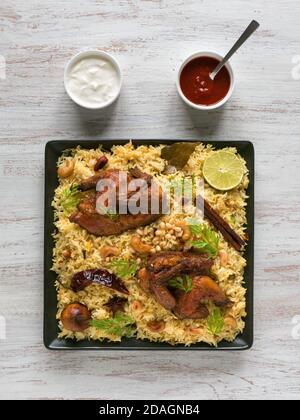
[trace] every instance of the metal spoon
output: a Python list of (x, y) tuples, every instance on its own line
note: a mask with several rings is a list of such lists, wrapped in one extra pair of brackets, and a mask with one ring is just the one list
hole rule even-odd
[(209, 75), (210, 79), (213, 80), (218, 73), (225, 64), (230, 58), (241, 46), (252, 34), (259, 26), (258, 22), (254, 20), (252, 20), (252, 21), (245, 30), (233, 46), (222, 60), (217, 66)]

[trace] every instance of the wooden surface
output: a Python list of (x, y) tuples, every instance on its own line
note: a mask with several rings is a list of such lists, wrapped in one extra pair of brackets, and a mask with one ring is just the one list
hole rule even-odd
[[(165, 398), (238, 399), (300, 398), (300, 341), (292, 338), (292, 318), (300, 312), (299, 270), (300, 266), (300, 158), (299, 124), (300, 120), (300, 81), (292, 78), (293, 57), (300, 54), (299, 37), (300, 2), (296, 1), (232, 0), (160, 0), (82, 0), (72, 1), (2, 0), (0, 6), (0, 53), (6, 60), (6, 80), (0, 80), (0, 193), (1, 199), (0, 216), (0, 315), (7, 319), (7, 339), (0, 341), (0, 398)], [(256, 152), (255, 344), (252, 350), (239, 353), (134, 352), (60, 353), (46, 351), (42, 344), (43, 230), (43, 198), (44, 146), (47, 141), (55, 139), (97, 139), (114, 138), (180, 138), (254, 141)], [(174, 83), (177, 67), (188, 54), (196, 50), (212, 48), (223, 54), (253, 17), (262, 24), (260, 30), (232, 60), (237, 79), (237, 87), (229, 104), (221, 111), (207, 115), (188, 111), (177, 96)], [(114, 54), (122, 66), (124, 83), (120, 99), (109, 115), (84, 113), (71, 103), (63, 90), (63, 71), (66, 61), (76, 52), (87, 47), (104, 49)]]

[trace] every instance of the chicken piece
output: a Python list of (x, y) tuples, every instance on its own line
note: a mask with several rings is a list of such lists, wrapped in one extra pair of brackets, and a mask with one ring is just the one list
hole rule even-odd
[(155, 285), (153, 280), (152, 273), (146, 268), (141, 268), (138, 273), (139, 284), (142, 289), (148, 294), (153, 294), (158, 303), (159, 303), (164, 307), (169, 310), (171, 310), (175, 307), (176, 303), (175, 297), (171, 293), (166, 286), (165, 282), (155, 282)]
[(102, 171), (102, 172), (88, 178), (82, 181), (79, 185), (79, 189), (83, 191), (86, 191), (91, 189), (95, 189), (97, 184), (99, 180), (103, 178), (103, 174), (108, 172), (106, 171)]
[[(120, 171), (115, 169), (103, 170), (98, 174), (81, 182), (80, 189), (85, 190), (97, 187), (97, 192), (89, 195), (81, 200), (78, 206), (78, 210), (71, 215), (69, 219), (71, 222), (76, 223), (88, 231), (96, 236), (102, 236), (117, 235), (128, 230), (147, 225), (157, 220), (160, 216), (162, 197), (162, 192), (160, 188), (155, 188), (153, 191), (150, 185), (152, 177), (140, 171), (135, 167), (128, 172)], [(123, 180), (128, 183), (134, 179), (142, 179), (146, 181), (146, 188), (141, 191), (141, 195), (146, 194), (145, 200), (148, 204), (148, 213), (144, 214), (143, 213), (131, 214), (128, 210), (126, 214), (117, 214), (112, 216), (108, 214), (99, 214), (96, 209), (97, 200), (103, 193), (107, 191), (107, 183), (101, 189), (101, 179), (105, 180), (110, 179), (114, 184), (117, 197), (117, 206), (119, 207), (121, 203), (125, 203), (125, 208), (127, 207), (128, 201), (133, 195), (141, 189), (139, 187), (134, 191), (125, 192), (121, 191), (120, 184)], [(159, 206), (158, 211), (151, 211), (151, 199), (155, 201), (155, 193)]]
[(132, 178), (139, 179), (143, 179), (148, 185), (149, 186), (151, 185), (152, 177), (152, 176), (143, 172), (136, 167), (129, 169), (129, 173)]
[(203, 302), (209, 300), (210, 300), (217, 306), (223, 307), (229, 305), (230, 302), (225, 295), (217, 283), (211, 278), (207, 276), (194, 276), (192, 280), (193, 282), (193, 289), (189, 293), (179, 292), (177, 303), (174, 309), (174, 314), (181, 319), (185, 318), (196, 319), (206, 318), (210, 314)]
[[(79, 187), (82, 191), (84, 191), (97, 188), (96, 199), (100, 197), (104, 193), (108, 191), (108, 185), (107, 181), (111, 182), (113, 187), (111, 193), (116, 195), (116, 206), (119, 207), (119, 203), (122, 202), (126, 203), (129, 195), (129, 193), (124, 188), (124, 192), (120, 187), (121, 183), (128, 186), (132, 179), (132, 178), (128, 172), (115, 169), (106, 169), (108, 170), (103, 170), (97, 174), (82, 181)], [(111, 202), (113, 202), (113, 197), (112, 195)]]
[(80, 211), (86, 214), (97, 214), (96, 209), (96, 196), (94, 193), (82, 198), (77, 207), (79, 211)]
[(87, 230), (87, 231), (96, 236), (101, 236), (118, 235), (128, 230), (133, 229), (137, 227), (145, 226), (153, 222), (158, 219), (161, 215), (153, 214), (144, 214), (130, 215), (132, 214), (124, 215), (119, 215), (115, 218), (112, 219), (105, 215), (101, 215), (95, 212), (93, 213), (88, 213), (79, 211), (72, 214), (69, 219), (71, 222), (76, 223)]
[(117, 189), (118, 189), (119, 184), (120, 174), (123, 172), (129, 178), (128, 174), (124, 171), (121, 171), (117, 169), (105, 169), (107, 170), (103, 170), (95, 175), (88, 178), (84, 180), (80, 183), (79, 188), (83, 191), (85, 191), (91, 189), (96, 189), (97, 183), (102, 179), (110, 179), (114, 181)]
[(153, 295), (157, 301), (159, 303), (168, 310), (173, 310), (176, 305), (176, 300), (175, 298), (168, 288), (168, 280), (180, 275), (190, 273), (205, 274), (212, 264), (212, 262), (206, 254), (198, 254), (187, 252), (175, 252), (161, 252), (149, 258), (146, 268), (139, 270), (138, 275), (141, 288), (148, 293)]
[(147, 268), (152, 274), (153, 280), (158, 281), (165, 281), (175, 277), (181, 274), (194, 273), (203, 274), (207, 272), (211, 267), (213, 262), (206, 254), (198, 254), (190, 252), (185, 252), (175, 251), (173, 252), (164, 252), (156, 254), (149, 259), (148, 262)]
[(147, 182), (147, 186), (150, 186), (152, 178), (151, 176), (139, 170), (138, 168), (134, 167), (127, 172), (116, 169), (111, 169), (103, 170), (97, 174), (88, 178), (84, 180), (80, 183), (79, 188), (83, 191), (94, 189), (98, 186), (97, 190), (101, 192), (97, 196), (99, 196), (108, 189), (101, 188), (101, 180), (111, 180), (114, 184), (116, 190), (118, 201), (128, 199), (135, 191), (127, 191), (127, 195), (120, 196), (120, 181), (127, 181), (127, 187), (133, 179), (141, 179)]
[(168, 310), (172, 310), (175, 308), (176, 304), (176, 300), (175, 298), (167, 287), (167, 286), (164, 282), (156, 281), (150, 283), (150, 287), (151, 291), (155, 298), (157, 302)]

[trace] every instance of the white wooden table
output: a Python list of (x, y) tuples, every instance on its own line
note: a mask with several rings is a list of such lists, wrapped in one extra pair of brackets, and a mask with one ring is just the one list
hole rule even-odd
[[(300, 59), (300, 2), (295, 0), (279, 0), (275, 2), (235, 0), (185, 0), (80, 0), (74, 1), (2, 0), (0, 6), (0, 62), (6, 61), (6, 80), (2, 64), (0, 72), (0, 230), (0, 315), (6, 319), (6, 340), (0, 340), (0, 398), (54, 398), (169, 398), (238, 399), (300, 398), (299, 328), (291, 322), (300, 322), (300, 195), (300, 125), (300, 72), (291, 61)], [(47, 141), (55, 139), (180, 138), (254, 141), (256, 152), (256, 197), (255, 342), (252, 350), (240, 353), (158, 352), (100, 352), (96, 353), (52, 352), (46, 351), (42, 344), (43, 230), (43, 198), (44, 146)], [(188, 112), (177, 96), (174, 83), (177, 68), (186, 55), (196, 50), (213, 48), (223, 54), (253, 17), (261, 23), (261, 29), (232, 60), (237, 78), (236, 92), (225, 110), (206, 116)], [(104, 49), (114, 54), (122, 66), (124, 79), (122, 94), (111, 115), (93, 115), (82, 112), (68, 100), (63, 88), (63, 71), (65, 63), (73, 53), (87, 47)]]

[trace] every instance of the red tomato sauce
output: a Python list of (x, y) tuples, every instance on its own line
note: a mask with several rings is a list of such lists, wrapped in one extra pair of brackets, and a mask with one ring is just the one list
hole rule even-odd
[(208, 106), (217, 103), (225, 97), (229, 90), (231, 81), (229, 72), (225, 66), (220, 71), (212, 81), (209, 76), (209, 75), (215, 68), (218, 64), (219, 60), (209, 57), (204, 56), (193, 59), (184, 66), (180, 76), (180, 87), (185, 97), (195, 104), (204, 105)]

